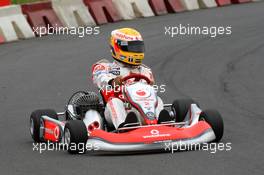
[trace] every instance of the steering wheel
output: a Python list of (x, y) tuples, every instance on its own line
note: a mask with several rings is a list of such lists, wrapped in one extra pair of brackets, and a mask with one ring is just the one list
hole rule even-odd
[[(134, 78), (135, 80), (133, 81), (137, 81), (144, 80), (148, 83), (146, 84), (151, 84), (151, 80), (146, 76), (141, 74), (131, 73), (133, 74), (129, 74), (128, 76), (123, 77), (121, 81), (124, 82), (128, 80)], [(123, 85), (125, 84), (120, 85), (122, 86), (117, 86), (116, 85), (115, 90), (114, 92), (117, 97), (118, 95), (118, 98), (124, 101), (126, 101), (126, 100), (122, 95), (123, 90), (124, 86)]]
[(133, 74), (129, 74), (129, 75), (122, 78), (122, 82), (124, 82), (130, 79), (134, 78), (135, 80), (134, 81), (144, 80), (149, 84), (151, 84), (151, 80), (146, 76), (145, 75), (132, 73)]
[(122, 78), (122, 82), (124, 82), (130, 79), (134, 78), (136, 82), (137, 81), (140, 81), (142, 79), (146, 81), (148, 83), (146, 84), (151, 84), (151, 80), (146, 76), (141, 74), (132, 73), (130, 74), (129, 75)]

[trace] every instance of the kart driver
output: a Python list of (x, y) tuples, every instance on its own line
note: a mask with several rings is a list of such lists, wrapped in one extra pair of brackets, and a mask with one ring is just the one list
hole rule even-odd
[[(154, 80), (151, 69), (146, 66), (142, 64), (144, 57), (144, 50), (145, 52), (144, 42), (140, 33), (134, 29), (130, 28), (123, 28), (112, 31), (110, 39), (110, 43), (111, 51), (114, 62), (111, 63), (106, 60), (101, 60), (93, 65), (93, 80), (99, 89), (108, 89), (109, 87), (116, 88), (114, 87), (122, 84), (122, 78), (132, 73), (143, 74), (151, 80), (150, 84), (154, 85)], [(108, 123), (111, 123), (116, 129), (124, 126), (128, 123), (137, 123), (138, 119), (135, 112), (131, 112), (127, 113), (125, 109), (123, 101), (118, 98), (113, 97), (109, 99), (106, 103), (105, 117)]]

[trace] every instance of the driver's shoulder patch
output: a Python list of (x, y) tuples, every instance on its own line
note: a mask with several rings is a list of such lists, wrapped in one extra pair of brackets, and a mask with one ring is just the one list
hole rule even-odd
[(106, 64), (98, 63), (100, 64), (97, 63), (93, 65), (92, 71), (93, 75), (97, 75), (97, 76), (104, 73), (107, 73), (108, 67), (108, 65)]
[(121, 74), (121, 68), (116, 66), (111, 66), (113, 67), (110, 67), (109, 73), (110, 73), (117, 76)]

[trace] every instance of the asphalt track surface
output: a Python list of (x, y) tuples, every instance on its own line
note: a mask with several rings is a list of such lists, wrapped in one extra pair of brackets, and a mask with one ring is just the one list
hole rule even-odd
[[(50, 36), (2, 45), (0, 47), (0, 132), (1, 136), (0, 147), (1, 158), (0, 163), (1, 174), (36, 174), (40, 175), (53, 174), (61, 175), (66, 174), (156, 174), (262, 174), (264, 169), (263, 164), (264, 122), (263, 118), (264, 110), (264, 83), (263, 79), (264, 73), (264, 35), (263, 30), (264, 3), (252, 3), (247, 4), (162, 16), (101, 26), (101, 35), (82, 38), (63, 36)], [(166, 93), (161, 94), (164, 101), (169, 102), (176, 98), (191, 97), (198, 101), (202, 108), (216, 108), (222, 113), (225, 123), (224, 143), (232, 142), (232, 151), (219, 151), (213, 154), (208, 151), (194, 151), (173, 153), (107, 156), (81, 155), (70, 155), (64, 151), (56, 152), (48, 151), (41, 154), (32, 150), (32, 142), (29, 132), (28, 125), (29, 115), (32, 110), (40, 108), (53, 108), (59, 111), (63, 110), (65, 103), (71, 94), (78, 90), (94, 90), (91, 80), (91, 65), (100, 58), (110, 58), (107, 42), (109, 33), (113, 29), (126, 26), (135, 27), (143, 33), (147, 47), (145, 63), (153, 69), (158, 84), (166, 84)], [(207, 36), (190, 36), (171, 38), (164, 35), (164, 26), (174, 26), (180, 23), (205, 26), (219, 26), (232, 25), (232, 36), (221, 36), (214, 39)]]

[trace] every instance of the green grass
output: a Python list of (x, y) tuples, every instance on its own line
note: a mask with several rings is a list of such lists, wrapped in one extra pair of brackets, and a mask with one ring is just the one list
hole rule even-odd
[(21, 4), (35, 2), (46, 1), (48, 0), (12, 0), (12, 4)]

